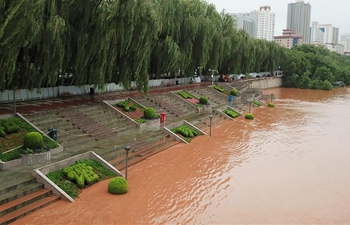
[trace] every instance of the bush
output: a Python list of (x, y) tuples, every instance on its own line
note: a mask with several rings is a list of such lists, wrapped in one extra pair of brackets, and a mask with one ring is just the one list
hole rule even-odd
[(16, 133), (18, 130), (19, 132), (19, 126), (12, 120), (4, 120), (6, 121), (2, 122), (2, 127), (3, 127), (5, 132), (7, 133), (5, 134), (9, 134)]
[(124, 194), (128, 192), (128, 185), (126, 180), (122, 177), (118, 177), (111, 179), (108, 185), (108, 193), (113, 194)]
[(226, 109), (227, 110), (225, 110), (222, 112), (229, 116), (233, 118), (235, 118), (241, 115), (236, 112), (235, 111)]
[(117, 106), (123, 108), (125, 108), (128, 104), (128, 102), (126, 101), (121, 101), (117, 103)]
[(223, 87), (219, 86), (214, 86), (214, 89), (220, 92), (224, 92), (225, 91)]
[(6, 132), (2, 129), (1, 128), (0, 126), (0, 137), (5, 137), (6, 136)]
[(179, 127), (178, 127), (174, 129), (171, 130), (175, 133), (178, 133), (185, 137), (192, 138), (199, 135), (198, 131), (188, 126), (184, 125)]
[(208, 104), (208, 100), (207, 97), (203, 96), (201, 96), (199, 100), (200, 104), (204, 104), (204, 105)]
[(135, 111), (137, 110), (137, 106), (133, 105), (129, 107), (130, 111), (134, 112)]
[(158, 118), (158, 117), (154, 109), (155, 108), (150, 107), (148, 109), (147, 107), (144, 111), (144, 118), (147, 119), (153, 119)]
[(254, 119), (254, 115), (252, 113), (248, 113), (245, 115), (245, 119)]
[(257, 100), (253, 100), (253, 103), (258, 106), (262, 106), (262, 103)]
[(230, 93), (231, 95), (236, 96), (238, 95), (238, 91), (236, 89), (232, 89)]
[(23, 145), (24, 149), (28, 149), (26, 148), (33, 149), (39, 149), (43, 148), (44, 144), (43, 143), (43, 139), (42, 135), (38, 132), (29, 132), (24, 136), (24, 140)]
[(268, 107), (275, 107), (274, 103), (270, 102), (268, 105)]

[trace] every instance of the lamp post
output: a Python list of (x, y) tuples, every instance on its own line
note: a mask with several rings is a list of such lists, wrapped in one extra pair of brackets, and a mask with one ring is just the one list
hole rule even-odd
[(125, 178), (127, 181), (128, 171), (128, 154), (131, 148), (129, 147), (131, 146), (125, 146), (123, 147), (126, 152), (126, 167), (125, 174)]
[(212, 135), (212, 123), (213, 115), (209, 115), (210, 123), (210, 138)]
[(211, 77), (212, 83), (212, 87), (213, 85), (213, 77), (214, 75), (212, 73)]

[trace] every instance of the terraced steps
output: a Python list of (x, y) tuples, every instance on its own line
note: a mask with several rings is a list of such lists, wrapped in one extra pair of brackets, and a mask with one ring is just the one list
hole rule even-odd
[[(24, 176), (23, 178), (19, 178), (8, 181), (6, 185), (1, 187), (0, 194), (0, 224), (8, 224), (23, 216), (47, 205), (59, 199), (59, 196), (52, 195), (52, 191), (44, 188), (44, 185), (36, 182), (36, 179), (30, 176)], [(8, 176), (12, 176), (16, 177), (20, 173), (9, 173), (4, 177)]]

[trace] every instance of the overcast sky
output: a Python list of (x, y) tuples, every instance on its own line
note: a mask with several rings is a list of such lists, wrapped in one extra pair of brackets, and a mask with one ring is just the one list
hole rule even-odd
[[(227, 13), (245, 13), (250, 12), (254, 10), (259, 10), (260, 6), (266, 5), (271, 6), (271, 11), (275, 13), (275, 36), (282, 35), (282, 29), (286, 29), (287, 8), (289, 3), (295, 3), (297, 0), (243, 0), (239, 1), (231, 0), (206, 0), (207, 2), (215, 5), (217, 10), (221, 12), (224, 8)], [(304, 1), (305, 3), (309, 2), (311, 6), (311, 21), (316, 21), (322, 24), (332, 24), (332, 26), (340, 28), (340, 34), (346, 33), (350, 33), (350, 0), (311, 0), (309, 1)]]

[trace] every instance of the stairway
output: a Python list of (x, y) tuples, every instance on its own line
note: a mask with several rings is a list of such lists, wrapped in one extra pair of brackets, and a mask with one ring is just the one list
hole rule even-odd
[(35, 178), (27, 176), (24, 177), (15, 179), (14, 178), (13, 182), (9, 181), (0, 191), (0, 224), (8, 224), (36, 210), (44, 207), (60, 199), (58, 196), (52, 194), (52, 191), (44, 188), (44, 185), (36, 182)]

